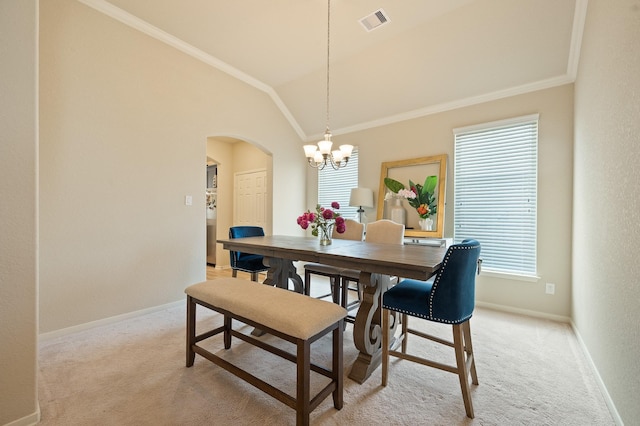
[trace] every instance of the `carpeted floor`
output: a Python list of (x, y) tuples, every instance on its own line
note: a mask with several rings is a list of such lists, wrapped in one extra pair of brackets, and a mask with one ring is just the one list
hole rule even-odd
[[(295, 411), (197, 355), (193, 368), (185, 368), (185, 308), (177, 307), (47, 341), (40, 346), (39, 397), (42, 425), (295, 425)], [(466, 418), (457, 377), (453, 374), (392, 358), (388, 387), (380, 387), (380, 368), (362, 385), (345, 378), (344, 409), (336, 411), (329, 396), (311, 415), (312, 424), (325, 425), (610, 425), (614, 423), (570, 326), (566, 324), (477, 308), (471, 324), (480, 386), (472, 386), (472, 396), (476, 418)], [(256, 375), (292, 394), (295, 387), (295, 365), (237, 340), (224, 356), (244, 366)], [(409, 340), (409, 351), (425, 350), (453, 364), (453, 354), (432, 349), (432, 344), (420, 342), (413, 335)], [(357, 355), (349, 325), (345, 333), (344, 349), (345, 377)], [(313, 344), (315, 362), (329, 365), (330, 336)], [(426, 330), (440, 330), (449, 338), (451, 327), (413, 320)], [(222, 323), (221, 315), (204, 313), (202, 323), (208, 325)], [(311, 385), (319, 386), (325, 378), (313, 375)], [(213, 343), (222, 349), (221, 337), (217, 336)], [(264, 336), (271, 342), (278, 342), (273, 336)]]

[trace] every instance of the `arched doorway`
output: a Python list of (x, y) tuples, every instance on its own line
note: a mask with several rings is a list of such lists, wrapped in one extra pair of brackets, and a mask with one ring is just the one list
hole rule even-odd
[[(227, 238), (229, 227), (237, 225), (256, 224), (263, 227), (267, 235), (272, 234), (272, 175), (273, 164), (271, 155), (253, 143), (236, 137), (221, 136), (207, 138), (207, 144), (206, 153), (208, 165), (215, 165), (215, 173), (216, 185), (215, 189), (208, 186), (213, 183), (209, 178), (207, 193), (215, 193), (215, 239)], [(216, 268), (224, 269), (229, 267), (229, 255), (219, 244), (215, 244), (215, 262)], [(251, 180), (257, 176), (264, 176), (258, 188), (252, 188)], [(264, 217), (257, 217), (256, 212), (264, 211)], [(254, 203), (261, 203), (261, 207), (257, 209)], [(213, 216), (209, 209), (209, 217)], [(208, 256), (207, 263), (211, 262)], [(253, 196), (251, 191), (256, 192)]]

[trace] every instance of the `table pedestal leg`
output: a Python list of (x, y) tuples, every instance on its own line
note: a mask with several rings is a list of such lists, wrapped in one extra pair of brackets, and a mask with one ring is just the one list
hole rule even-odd
[[(361, 271), (359, 280), (363, 287), (363, 297), (355, 319), (353, 331), (354, 344), (360, 352), (349, 373), (349, 378), (361, 384), (365, 382), (376, 368), (381, 364), (382, 351), (381, 346), (382, 341), (381, 326), (381, 296), (390, 286), (390, 277), (386, 275), (374, 274)], [(391, 327), (394, 332), (397, 325), (397, 321), (393, 321)]]
[(295, 266), (293, 265), (293, 261), (285, 259), (263, 257), (263, 262), (266, 266), (270, 266), (267, 272), (267, 276), (263, 283), (264, 284), (274, 286), (281, 288), (288, 289), (289, 285), (289, 280), (293, 281), (294, 291), (298, 293), (303, 293), (303, 280), (297, 273)]

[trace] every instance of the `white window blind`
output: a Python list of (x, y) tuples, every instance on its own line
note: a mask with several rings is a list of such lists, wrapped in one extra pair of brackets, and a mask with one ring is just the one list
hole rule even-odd
[(329, 164), (323, 169), (318, 171), (318, 203), (324, 207), (329, 207), (333, 201), (339, 202), (341, 208), (337, 211), (345, 218), (355, 218), (358, 207), (350, 207), (349, 202), (351, 189), (358, 187), (358, 151), (355, 147), (346, 166), (335, 171)]
[(475, 238), (482, 244), (483, 269), (499, 272), (532, 275), (536, 275), (537, 158), (538, 114), (520, 118), (455, 129), (454, 198), (454, 241), (458, 243), (466, 238)]

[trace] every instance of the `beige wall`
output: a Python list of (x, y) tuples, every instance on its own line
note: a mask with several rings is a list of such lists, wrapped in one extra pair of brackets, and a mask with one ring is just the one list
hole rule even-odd
[(38, 411), (36, 379), (37, 369), (37, 293), (38, 277), (37, 254), (37, 16), (37, 0), (0, 0), (0, 130), (0, 325), (0, 417), (0, 426), (17, 420), (27, 425), (37, 422), (39, 415)]
[[(561, 87), (540, 91), (410, 120), (386, 126), (334, 137), (336, 143), (350, 143), (359, 146), (359, 185), (374, 189), (377, 204), (381, 162), (442, 154), (447, 154), (449, 159), (446, 198), (445, 236), (453, 237), (453, 128), (535, 113), (539, 113), (538, 224), (538, 282), (532, 282), (482, 275), (477, 279), (477, 301), (481, 303), (523, 312), (530, 311), (553, 318), (566, 319), (570, 316), (571, 278), (572, 145), (573, 137), (573, 85), (566, 85)], [(316, 173), (308, 172), (310, 197), (315, 197)], [(556, 295), (545, 294), (545, 282), (556, 283)], [(370, 220), (376, 217), (375, 207), (366, 211)]]
[[(205, 278), (205, 229), (204, 186), (207, 137), (229, 134), (259, 145), (274, 156), (274, 182), (288, 181), (287, 189), (304, 193), (304, 165), (298, 137), (267, 95), (73, 0), (51, 0), (41, 4), (40, 177), (41, 247), (40, 326), (43, 333), (182, 300), (184, 286)], [(297, 233), (294, 213), (302, 208), (303, 199), (288, 197), (283, 185), (275, 185), (273, 197), (282, 208), (282, 223), (274, 224), (274, 233)], [(193, 195), (193, 206), (184, 206), (185, 195)]]
[(574, 198), (573, 317), (575, 324), (624, 423), (628, 425), (640, 424), (640, 406), (637, 399), (640, 394), (640, 308), (640, 264), (636, 245), (640, 236), (640, 196), (638, 191), (640, 179), (640, 143), (640, 3), (636, 0), (590, 0), (576, 85), (575, 110), (575, 181)]

